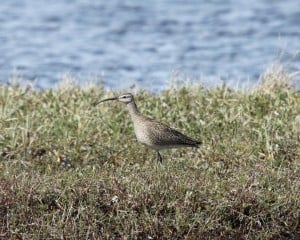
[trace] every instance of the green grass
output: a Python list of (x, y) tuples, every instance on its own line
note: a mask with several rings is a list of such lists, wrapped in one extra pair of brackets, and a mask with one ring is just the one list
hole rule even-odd
[(105, 91), (99, 87), (82, 88), (73, 86), (37, 91), (16, 86), (0, 86), (0, 239), (296, 239), (300, 233), (300, 93), (287, 86), (285, 72), (281, 72), (274, 78), (284, 78), (275, 84), (268, 84), (268, 80), (273, 81), (274, 75), (265, 75), (259, 84), (248, 92), (231, 89), (225, 86), (210, 88), (195, 86), (174, 87), (154, 95), (140, 90), (136, 95), (136, 102), (143, 113), (168, 124), (195, 138), (202, 140), (204, 144), (198, 149), (181, 149), (164, 151), (164, 164), (156, 163), (154, 152), (137, 143), (129, 117), (121, 103), (106, 103), (93, 107), (91, 102), (119, 93)]

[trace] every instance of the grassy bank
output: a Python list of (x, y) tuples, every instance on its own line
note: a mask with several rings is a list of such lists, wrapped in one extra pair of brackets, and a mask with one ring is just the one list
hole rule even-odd
[(156, 162), (154, 153), (137, 143), (130, 120), (121, 103), (107, 103), (94, 107), (90, 105), (93, 101), (117, 94), (98, 88), (63, 87), (41, 91), (4, 86), (0, 86), (0, 222), (0, 239), (192, 239), (295, 239), (300, 236), (300, 180), (300, 93), (280, 84), (270, 87), (263, 82), (251, 91), (245, 92), (222, 87), (208, 89), (200, 86), (173, 88), (154, 95), (140, 91), (136, 95), (137, 104), (143, 113), (160, 120), (203, 142), (201, 149), (182, 149), (163, 152), (164, 158), (163, 165)]

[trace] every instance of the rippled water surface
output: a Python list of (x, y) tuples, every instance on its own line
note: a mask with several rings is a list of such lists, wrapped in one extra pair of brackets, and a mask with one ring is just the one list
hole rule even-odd
[(154, 90), (163, 89), (175, 71), (195, 79), (209, 79), (213, 82), (221, 79), (232, 83), (237, 82), (255, 81), (264, 68), (279, 57), (293, 69), (299, 69), (300, 61), (297, 53), (300, 49), (300, 2), (296, 0), (283, 1), (275, 0), (208, 1), (192, 0), (173, 1), (169, 0), (135, 1), (112, 0), (108, 1), (76, 0), (72, 1), (66, 0), (54, 1), (38, 0), (2, 0), (0, 6), (0, 82), (6, 82), (15, 72), (25, 80), (34, 81), (38, 87), (52, 87), (64, 73), (71, 73), (83, 82), (89, 79), (101, 79), (106, 87), (116, 88), (129, 86), (134, 83), (144, 88)]

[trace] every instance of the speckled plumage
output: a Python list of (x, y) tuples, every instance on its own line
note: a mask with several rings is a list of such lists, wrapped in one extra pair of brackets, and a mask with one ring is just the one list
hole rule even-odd
[(102, 100), (96, 103), (96, 104), (100, 103), (104, 101), (113, 100), (117, 100), (126, 103), (126, 107), (130, 115), (133, 122), (135, 134), (138, 141), (144, 145), (157, 151), (157, 157), (158, 161), (163, 161), (159, 151), (163, 149), (182, 147), (198, 147), (201, 143), (200, 141), (193, 139), (166, 125), (150, 118), (142, 115), (139, 111), (135, 103), (133, 95), (129, 93), (116, 97)]

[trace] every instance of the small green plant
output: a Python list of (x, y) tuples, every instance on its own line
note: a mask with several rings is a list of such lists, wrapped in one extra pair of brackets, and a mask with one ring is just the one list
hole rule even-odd
[[(231, 89), (225, 86), (210, 88), (188, 85), (169, 89), (153, 95), (141, 90), (135, 95), (137, 103), (143, 113), (168, 124), (202, 141), (203, 145), (198, 150), (182, 149), (168, 152), (162, 165), (156, 163), (154, 155), (136, 141), (130, 119), (121, 104), (106, 104), (96, 107), (91, 106), (94, 101), (117, 94), (95, 86), (86, 88), (68, 83), (57, 88), (39, 91), (13, 86), (0, 86), (0, 239), (221, 239), (297, 239), (300, 235), (299, 217), (300, 213), (300, 138), (300, 93), (285, 84), (266, 85), (265, 82), (248, 92)], [(277, 80), (286, 78), (282, 76), (276, 76)]]

